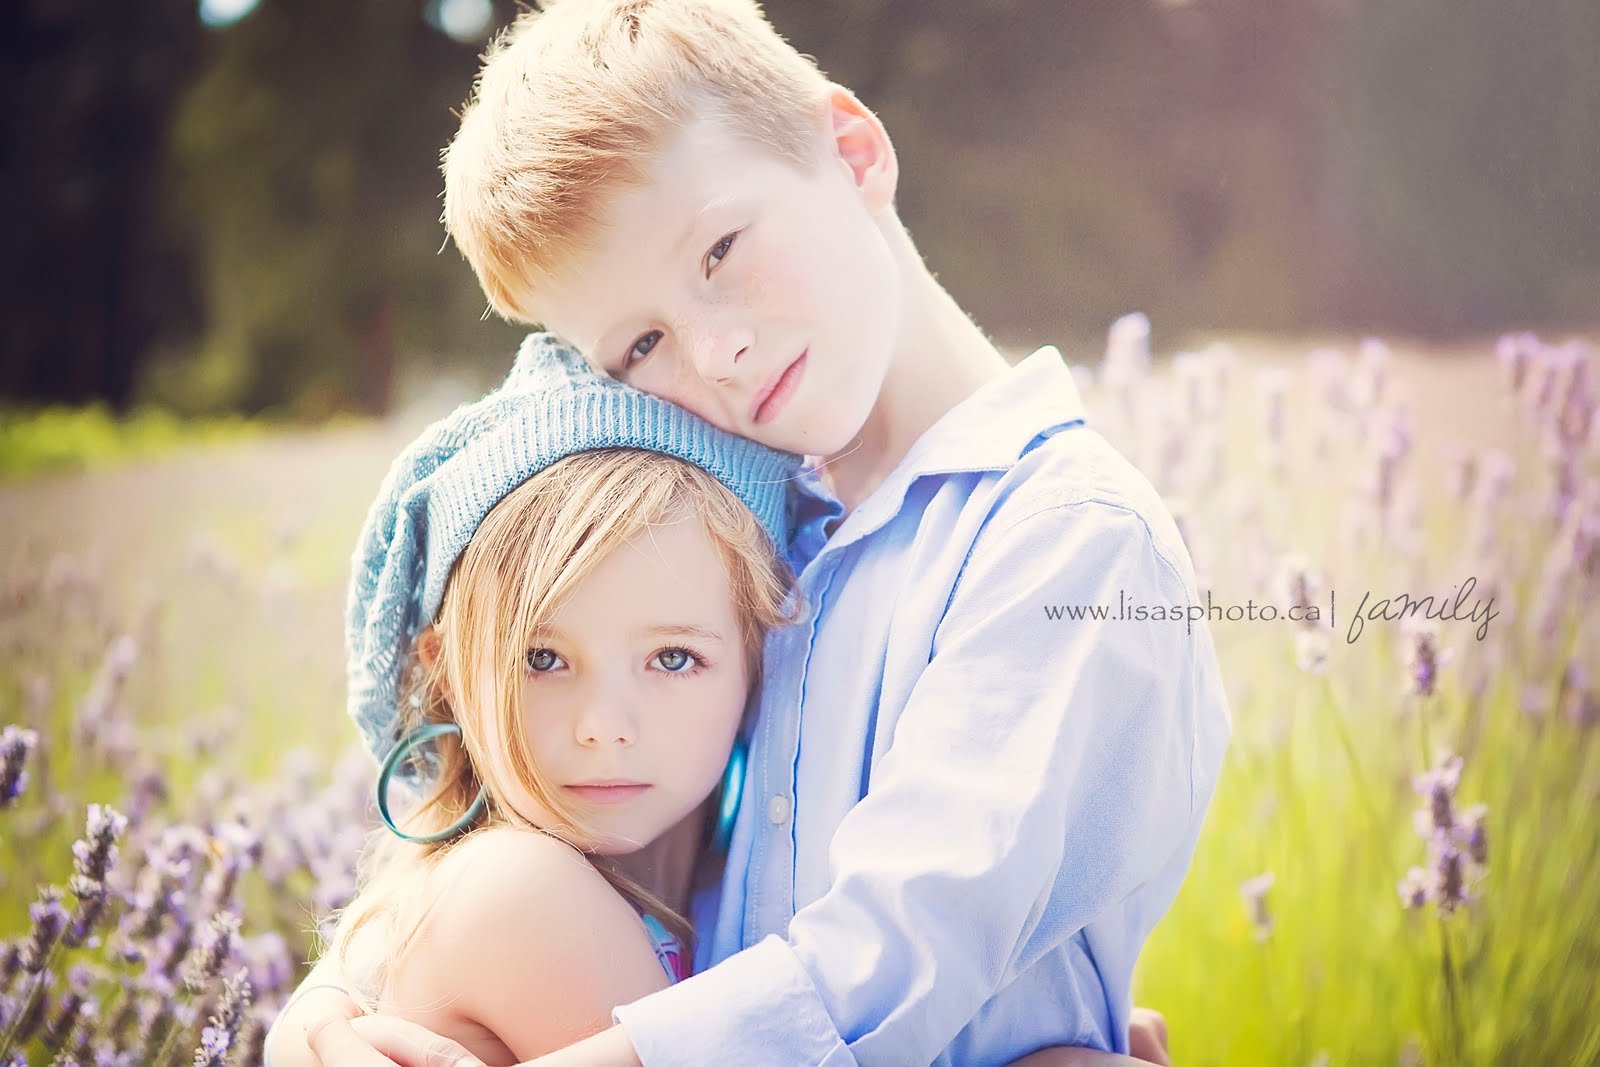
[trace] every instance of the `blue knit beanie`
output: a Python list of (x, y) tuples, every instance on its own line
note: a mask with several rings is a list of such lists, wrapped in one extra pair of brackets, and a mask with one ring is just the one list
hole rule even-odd
[(481, 400), (463, 405), (422, 432), (393, 462), (367, 517), (353, 556), (346, 622), (348, 709), (370, 751), (381, 760), (399, 739), (401, 672), (419, 631), (437, 615), (451, 569), (485, 516), (503, 497), (535, 473), (574, 453), (616, 447), (644, 449), (678, 457), (711, 473), (753, 511), (781, 555), (788, 542), (788, 488), (802, 457), (772, 450), (716, 428), (680, 408), (595, 372), (575, 350), (544, 332), (525, 338), (507, 381)]

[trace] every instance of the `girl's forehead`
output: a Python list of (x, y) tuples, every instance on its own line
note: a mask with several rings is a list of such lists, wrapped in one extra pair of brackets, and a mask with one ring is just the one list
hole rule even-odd
[(548, 621), (551, 627), (564, 630), (563, 622), (610, 620), (609, 627), (626, 620), (648, 620), (648, 625), (659, 627), (701, 625), (707, 620), (720, 623), (733, 615), (732, 595), (725, 562), (713, 543), (703, 520), (691, 513), (649, 526), (602, 558), (575, 585)]

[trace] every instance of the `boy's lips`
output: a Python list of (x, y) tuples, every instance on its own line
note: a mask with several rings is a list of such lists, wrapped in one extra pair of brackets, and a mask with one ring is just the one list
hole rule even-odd
[(765, 383), (753, 398), (749, 414), (751, 422), (758, 425), (774, 418), (794, 393), (803, 374), (809, 350), (807, 347), (798, 357)]

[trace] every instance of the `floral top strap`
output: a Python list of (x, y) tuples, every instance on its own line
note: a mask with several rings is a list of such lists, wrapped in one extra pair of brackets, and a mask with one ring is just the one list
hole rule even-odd
[(651, 914), (642, 914), (643, 922), (650, 937), (657, 956), (673, 983), (689, 977), (687, 958), (679, 939), (667, 930), (663, 924)]

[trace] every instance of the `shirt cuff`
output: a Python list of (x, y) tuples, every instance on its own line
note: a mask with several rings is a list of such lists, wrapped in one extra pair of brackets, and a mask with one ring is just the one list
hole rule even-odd
[(613, 1022), (623, 1025), (644, 1067), (700, 1067), (715, 1063), (736, 1063), (753, 1067), (856, 1067), (856, 1061), (824, 1008), (813, 982), (786, 941), (771, 934), (756, 945), (663, 990), (614, 1009)]

